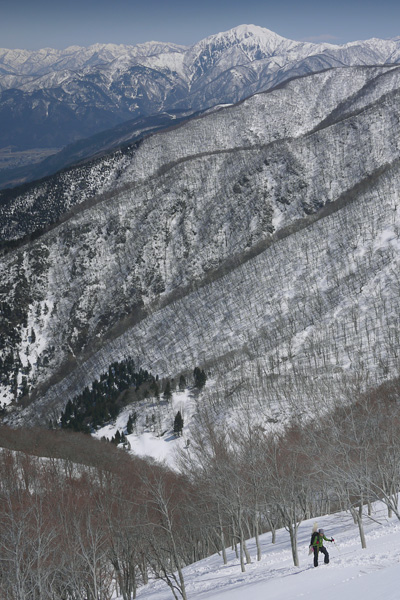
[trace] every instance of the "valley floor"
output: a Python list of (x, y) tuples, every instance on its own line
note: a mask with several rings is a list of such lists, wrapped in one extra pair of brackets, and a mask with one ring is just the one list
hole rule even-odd
[[(257, 563), (254, 540), (249, 543), (253, 563), (246, 566), (246, 572), (241, 574), (239, 561), (233, 551), (229, 551), (229, 563), (224, 566), (221, 557), (216, 555), (185, 568), (185, 577), (188, 599), (193, 600), (287, 600), (319, 598), (326, 600), (353, 600), (357, 598), (364, 600), (398, 600), (400, 596), (399, 588), (400, 574), (400, 523), (396, 517), (388, 519), (386, 508), (379, 504), (374, 507), (372, 518), (365, 516), (365, 527), (367, 539), (367, 549), (362, 550), (357, 528), (350, 515), (342, 513), (320, 517), (317, 525), (324, 528), (327, 537), (334, 536), (336, 544), (325, 542), (332, 560), (326, 567), (321, 559), (317, 569), (312, 566), (312, 556), (308, 556), (308, 546), (314, 520), (306, 521), (299, 527), (299, 547), (300, 567), (293, 566), (288, 532), (282, 530), (278, 531), (276, 544), (272, 545), (270, 533), (262, 536), (262, 561)], [(164, 582), (153, 582), (138, 592), (137, 600), (170, 600), (172, 595)]]

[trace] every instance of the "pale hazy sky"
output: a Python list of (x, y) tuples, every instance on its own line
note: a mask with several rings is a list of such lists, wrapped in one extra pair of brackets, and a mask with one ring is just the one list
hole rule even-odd
[(373, 37), (388, 38), (400, 35), (400, 2), (392, 0), (337, 0), (317, 3), (313, 0), (203, 0), (199, 3), (188, 0), (43, 0), (0, 0), (0, 47), (35, 49), (46, 47), (63, 48), (72, 45), (87, 46), (94, 43), (120, 43), (133, 45), (141, 42), (154, 40), (190, 45), (211, 34), (226, 30), (241, 24), (253, 24), (268, 28), (285, 37), (296, 40), (327, 41), (339, 44)]

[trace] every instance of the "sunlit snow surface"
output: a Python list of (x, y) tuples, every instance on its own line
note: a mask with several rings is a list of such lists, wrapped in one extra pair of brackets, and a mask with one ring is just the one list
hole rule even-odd
[[(117, 431), (124, 432), (130, 414), (137, 412), (137, 422), (132, 434), (126, 436), (129, 443), (130, 451), (134, 455), (153, 459), (175, 469), (178, 450), (190, 446), (190, 433), (192, 421), (196, 408), (196, 391), (187, 389), (181, 392), (175, 392), (169, 402), (162, 399), (157, 403), (153, 397), (150, 401), (132, 404), (121, 411), (115, 422), (104, 426), (95, 433), (93, 437), (111, 439)], [(175, 415), (180, 410), (184, 423), (182, 435), (178, 437), (173, 432), (173, 426)], [(152, 422), (152, 414), (156, 418)], [(146, 426), (146, 415), (148, 423)]]
[[(342, 513), (318, 518), (318, 525), (324, 528), (327, 537), (333, 536), (336, 544), (325, 542), (332, 560), (326, 567), (321, 560), (317, 569), (312, 566), (312, 556), (308, 556), (308, 546), (314, 519), (301, 524), (299, 530), (299, 545), (300, 567), (293, 566), (288, 532), (284, 530), (278, 530), (276, 544), (272, 545), (270, 533), (262, 536), (262, 560), (257, 562), (254, 540), (248, 544), (253, 563), (246, 566), (246, 573), (241, 573), (240, 564), (233, 551), (228, 551), (229, 563), (224, 567), (221, 556), (216, 555), (187, 567), (184, 572), (188, 598), (192, 600), (212, 599), (217, 600), (287, 600), (319, 598), (326, 600), (398, 600), (400, 596), (399, 586), (400, 570), (400, 522), (394, 517), (389, 520), (384, 506), (376, 505), (371, 518), (364, 517), (368, 548), (362, 551), (357, 527), (350, 515)], [(153, 582), (138, 591), (137, 600), (169, 600), (173, 597), (164, 582)]]

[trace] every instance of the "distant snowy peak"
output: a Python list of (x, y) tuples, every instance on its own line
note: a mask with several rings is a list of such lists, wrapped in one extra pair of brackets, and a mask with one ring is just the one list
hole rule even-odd
[(29, 75), (33, 74), (40, 75), (46, 73), (51, 70), (56, 71), (67, 69), (73, 70), (108, 63), (125, 56), (131, 60), (139, 56), (148, 57), (160, 54), (175, 53), (183, 53), (187, 47), (171, 43), (153, 42), (147, 42), (136, 46), (109, 44), (95, 44), (88, 47), (71, 46), (63, 50), (48, 48), (41, 49), (36, 51), (0, 49), (0, 70), (11, 75)]
[[(273, 32), (268, 29), (252, 25), (242, 25), (225, 32), (221, 32), (210, 36), (196, 43), (191, 49), (192, 53), (200, 52), (205, 49), (209, 48), (222, 51), (232, 47), (240, 47), (244, 49), (251, 49), (256, 48), (266, 55), (274, 54), (278, 49), (292, 47), (299, 43), (287, 39)], [(253, 58), (262, 58), (259, 55)]]
[(295, 44), (298, 42), (294, 42), (277, 34), (269, 29), (253, 25), (241, 25), (227, 31), (218, 33), (203, 40), (204, 43), (216, 43), (222, 40), (233, 45), (239, 43), (245, 45), (252, 45), (256, 44), (262, 47), (269, 48), (274, 48), (283, 44)]
[(191, 47), (186, 54), (185, 61), (188, 77), (192, 83), (205, 75), (212, 69), (215, 77), (215, 67), (219, 73), (235, 66), (246, 64), (274, 55), (279, 47), (294, 43), (266, 29), (252, 25), (242, 25), (227, 31), (212, 35), (200, 41)]
[(267, 58), (276, 54), (284, 54), (295, 49), (299, 50), (304, 48), (311, 52), (324, 48), (337, 47), (327, 43), (316, 44), (292, 40), (279, 35), (269, 29), (253, 25), (241, 25), (230, 30), (213, 35), (201, 41), (193, 47), (221, 46), (226, 48), (232, 46), (239, 46), (247, 50), (251, 50), (257, 47), (258, 53), (253, 59)]
[(219, 74), (230, 68), (237, 66), (254, 64), (258, 62), (273, 59), (278, 61), (281, 66), (287, 62), (300, 60), (308, 56), (323, 52), (327, 49), (337, 47), (327, 44), (316, 44), (294, 41), (283, 37), (266, 28), (253, 25), (241, 25), (230, 30), (207, 37), (190, 48), (187, 53), (185, 59), (189, 76), (192, 82), (203, 76), (212, 68), (215, 77), (215, 68)]
[(139, 44), (133, 47), (138, 56), (152, 56), (161, 54), (172, 53), (181, 53), (185, 52), (188, 48), (188, 46), (181, 45), (170, 43), (164, 43), (155, 41), (151, 41), (145, 43)]
[(256, 55), (247, 54), (248, 59), (257, 60), (278, 55), (288, 55), (292, 58), (297, 54), (299, 59), (307, 56), (321, 53), (346, 54), (356, 54), (355, 50), (359, 49), (360, 53), (364, 53), (375, 56), (377, 60), (388, 62), (388, 54), (393, 53), (394, 63), (399, 57), (399, 48), (400, 36), (387, 40), (376, 38), (365, 40), (353, 41), (342, 45), (338, 45), (326, 42), (318, 43), (292, 40), (279, 35), (266, 28), (254, 25), (241, 25), (230, 30), (213, 35), (194, 45), (193, 49), (199, 48), (216, 47), (226, 48), (235, 46), (247, 51), (256, 48)]

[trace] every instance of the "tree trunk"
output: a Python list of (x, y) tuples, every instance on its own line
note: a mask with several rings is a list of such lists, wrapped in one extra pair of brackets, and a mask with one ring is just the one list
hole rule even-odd
[(220, 512), (218, 512), (219, 521), (221, 548), (223, 560), (223, 564), (226, 565), (228, 561), (227, 560), (226, 548), (225, 541), (224, 531)]
[(257, 561), (261, 561), (262, 554), (261, 549), (260, 541), (259, 536), (259, 521), (257, 516), (256, 515), (255, 524), (255, 537), (257, 552)]
[(236, 558), (239, 558), (239, 555), (237, 543), (237, 539), (238, 537), (236, 533), (236, 529), (233, 517), (232, 519), (232, 549), (233, 551), (234, 549)]
[(243, 540), (243, 545), (246, 558), (246, 564), (251, 564), (251, 557), (249, 552), (247, 548), (246, 540), (244, 538)]
[(298, 555), (297, 538), (297, 531), (295, 525), (294, 527), (292, 523), (289, 523), (288, 526), (291, 544), (292, 554), (294, 566), (300, 566)]
[(243, 530), (240, 522), (239, 524), (239, 543), (240, 557), (240, 561), (241, 571), (245, 573), (245, 563), (244, 558), (245, 554), (244, 549), (244, 541)]
[(172, 537), (173, 557), (176, 564), (180, 586), (180, 590), (182, 597), (183, 600), (187, 600), (184, 578), (182, 569), (180, 564), (180, 560), (177, 551), (174, 538)]
[(360, 501), (359, 509), (357, 511), (355, 508), (351, 507), (351, 511), (353, 518), (355, 522), (358, 526), (361, 543), (363, 549), (366, 549), (367, 547), (365, 535), (363, 522), (362, 501)]

